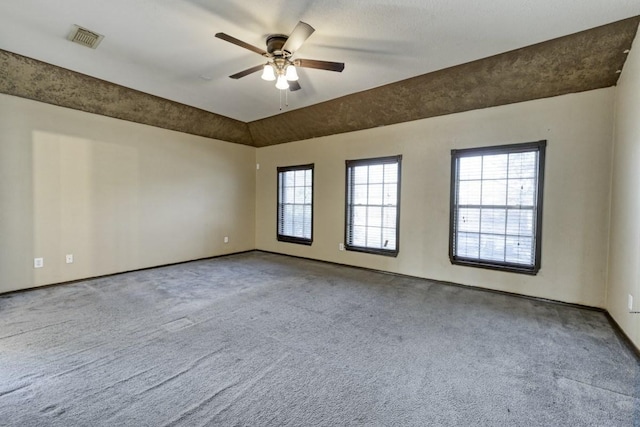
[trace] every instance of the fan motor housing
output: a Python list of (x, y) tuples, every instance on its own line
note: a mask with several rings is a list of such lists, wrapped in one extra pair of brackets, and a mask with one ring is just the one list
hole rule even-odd
[(292, 53), (281, 50), (288, 38), (288, 36), (281, 34), (275, 34), (273, 35), (269, 35), (266, 40), (267, 50), (268, 53), (276, 56), (285, 55), (289, 55)]

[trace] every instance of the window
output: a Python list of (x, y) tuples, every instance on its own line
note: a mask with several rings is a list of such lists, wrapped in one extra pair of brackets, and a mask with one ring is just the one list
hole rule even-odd
[(288, 167), (278, 167), (278, 195), (277, 218), (277, 240), (281, 241), (311, 245), (312, 241), (313, 219), (313, 174), (314, 164)]
[(452, 263), (497, 269), (532, 274), (536, 274), (540, 267), (543, 175), (546, 141), (473, 149), (452, 150), (451, 210), (450, 227), (450, 257)]
[(400, 181), (401, 155), (391, 157), (346, 161), (346, 215), (345, 248), (349, 250), (373, 253), (392, 256), (398, 256)]

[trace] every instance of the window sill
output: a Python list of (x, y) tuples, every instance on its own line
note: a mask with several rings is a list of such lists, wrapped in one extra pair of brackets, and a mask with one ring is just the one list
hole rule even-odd
[(283, 242), (289, 243), (300, 244), (310, 246), (312, 245), (312, 239), (308, 239), (293, 237), (292, 236), (278, 235), (277, 238), (278, 241)]
[(397, 257), (399, 250), (387, 250), (371, 248), (354, 246), (346, 245), (345, 243), (345, 250), (350, 251), (356, 252), (367, 253), (392, 257)]
[(449, 259), (453, 265), (456, 265), (472, 267), (488, 269), (506, 272), (533, 275), (537, 275), (540, 268), (539, 266), (535, 266), (529, 267), (515, 264), (503, 263), (495, 263), (483, 261), (463, 259), (453, 257)]

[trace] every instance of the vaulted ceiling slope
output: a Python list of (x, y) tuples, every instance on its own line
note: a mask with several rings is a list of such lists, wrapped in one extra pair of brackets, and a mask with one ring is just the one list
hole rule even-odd
[(640, 15), (606, 25), (490, 57), (426, 74), (263, 119), (246, 123), (134, 90), (9, 52), (0, 50), (0, 92), (61, 106), (188, 133), (259, 147), (329, 135), (488, 107), (607, 87), (615, 85), (638, 28)]

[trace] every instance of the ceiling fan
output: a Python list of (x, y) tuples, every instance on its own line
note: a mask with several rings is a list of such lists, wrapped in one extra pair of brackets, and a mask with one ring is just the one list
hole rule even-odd
[(262, 79), (269, 81), (276, 81), (276, 88), (283, 90), (287, 89), (295, 91), (300, 89), (296, 67), (311, 68), (338, 72), (342, 72), (344, 68), (344, 63), (305, 59), (292, 59), (295, 53), (315, 30), (308, 24), (300, 21), (289, 36), (278, 34), (269, 35), (266, 40), (266, 51), (260, 48), (247, 43), (221, 32), (214, 35), (218, 38), (257, 53), (268, 59), (267, 63), (258, 65), (229, 76), (234, 79), (238, 79), (262, 70)]

